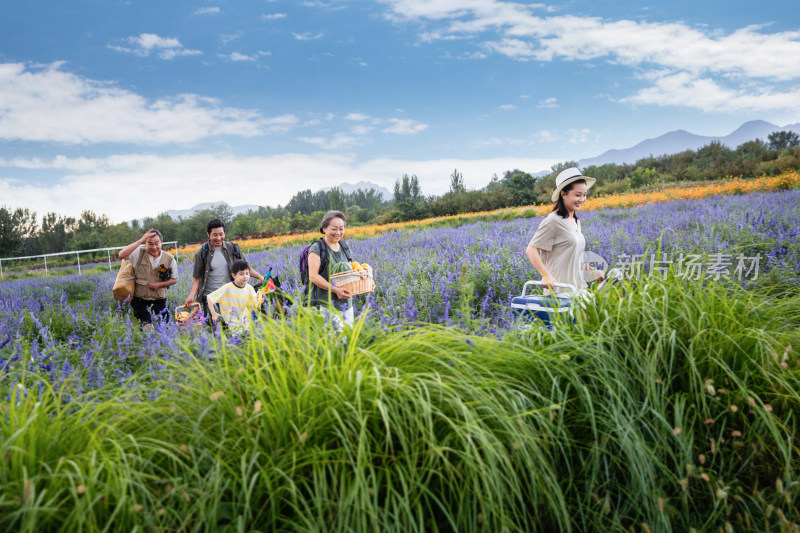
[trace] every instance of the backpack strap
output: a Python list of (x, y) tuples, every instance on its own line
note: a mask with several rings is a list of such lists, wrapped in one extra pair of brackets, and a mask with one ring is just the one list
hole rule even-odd
[(235, 243), (231, 243), (233, 248), (232, 253), (234, 260), (244, 259), (240, 247)]
[[(319, 242), (320, 252), (320, 269), (319, 273), (322, 274), (326, 273), (328, 269), (328, 263), (329, 257), (328, 246), (324, 238), (320, 238), (318, 242)], [(344, 240), (340, 240), (340, 245), (345, 254), (347, 260), (352, 262), (352, 259), (349, 247)]]
[(327, 272), (328, 268), (329, 254), (328, 247), (323, 237), (318, 240), (319, 247), (320, 263), (319, 274), (323, 275)]
[(139, 267), (140, 267), (145, 254), (146, 254), (146, 251), (144, 247), (142, 247), (138, 249), (140, 251), (140, 255), (135, 268), (134, 269), (134, 280), (136, 279), (138, 272)]
[(343, 250), (348, 261), (348, 262), (352, 261), (352, 257), (350, 252), (349, 245), (344, 240), (340, 240), (340, 244)]

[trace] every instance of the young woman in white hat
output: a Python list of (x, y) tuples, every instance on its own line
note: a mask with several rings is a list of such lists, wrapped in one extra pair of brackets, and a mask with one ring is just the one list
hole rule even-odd
[[(581, 224), (577, 214), (587, 197), (587, 191), (596, 183), (594, 178), (583, 176), (577, 168), (573, 167), (560, 172), (556, 179), (556, 188), (552, 195), (553, 209), (542, 221), (526, 250), (526, 254), (532, 264), (540, 274), (545, 285), (553, 292), (563, 292), (569, 289), (553, 287), (553, 283), (563, 283), (575, 286), (578, 291), (587, 288), (587, 284), (582, 275), (585, 240), (581, 231)], [(598, 271), (598, 279), (603, 280), (602, 272)]]

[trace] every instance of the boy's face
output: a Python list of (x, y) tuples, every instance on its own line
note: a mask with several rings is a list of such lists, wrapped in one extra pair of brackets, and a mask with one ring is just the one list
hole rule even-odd
[(244, 287), (247, 283), (249, 281), (250, 277), (249, 269), (245, 269), (238, 272), (232, 274), (233, 280), (235, 284), (239, 287)]

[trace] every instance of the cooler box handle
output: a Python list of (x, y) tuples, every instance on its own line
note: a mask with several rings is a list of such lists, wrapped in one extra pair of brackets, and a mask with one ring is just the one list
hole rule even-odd
[[(520, 296), (524, 297), (526, 296), (528, 287), (533, 286), (545, 287), (544, 281), (539, 280), (526, 281), (523, 287), (522, 295)], [(555, 282), (551, 284), (554, 287), (558, 287), (571, 289), (574, 293), (577, 289), (574, 285), (566, 283)]]

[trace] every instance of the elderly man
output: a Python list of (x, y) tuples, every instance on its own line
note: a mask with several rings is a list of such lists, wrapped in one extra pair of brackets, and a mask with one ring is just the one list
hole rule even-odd
[(166, 300), (168, 287), (177, 283), (177, 269), (172, 255), (162, 251), (163, 236), (158, 230), (150, 229), (138, 240), (122, 249), (119, 253), (120, 259), (128, 259), (130, 263), (134, 265), (135, 281), (135, 287), (131, 304), (135, 316), (143, 326), (152, 323), (152, 315), (163, 316), (166, 312), (167, 307)]

